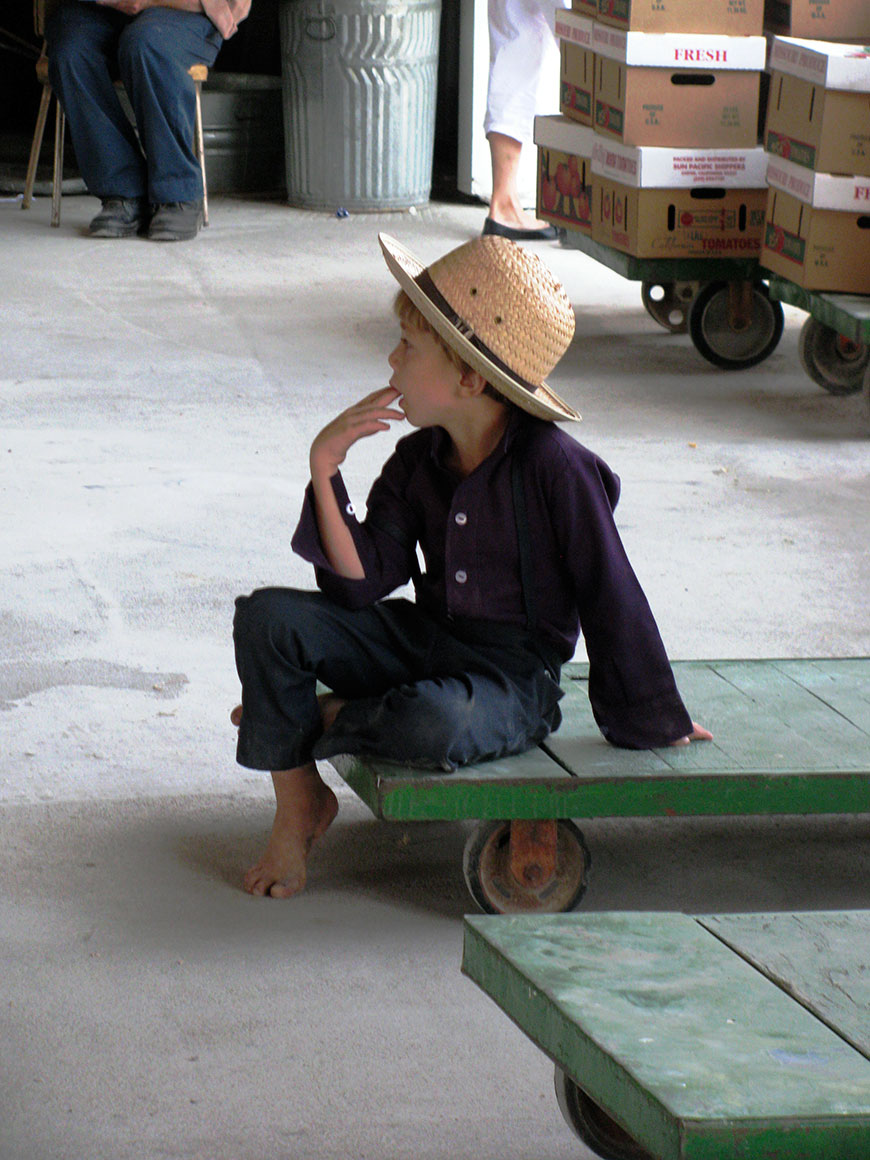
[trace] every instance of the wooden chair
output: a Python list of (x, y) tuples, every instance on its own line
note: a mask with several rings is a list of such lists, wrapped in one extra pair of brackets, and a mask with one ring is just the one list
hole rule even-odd
[[(42, 86), (42, 93), (30, 154), (21, 209), (28, 209), (31, 204), (37, 168), (52, 97), (45, 40), (36, 67), (37, 79)], [(208, 80), (208, 65), (194, 64), (188, 71), (195, 84), (196, 102), (194, 137), (194, 150), (201, 169), (203, 189), (203, 225), (209, 225), (201, 97), (202, 84)], [(60, 101), (56, 101), (55, 134), (52, 180), (52, 207), (50, 225), (59, 228), (63, 169), (64, 140), (66, 120)], [(34, 28), (38, 36), (44, 36), (46, 21), (60, 0), (34, 0)]]

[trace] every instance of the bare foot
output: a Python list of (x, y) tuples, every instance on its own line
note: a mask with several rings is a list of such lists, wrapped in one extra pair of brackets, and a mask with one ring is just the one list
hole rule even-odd
[(273, 773), (277, 805), (273, 827), (266, 849), (258, 862), (247, 871), (244, 880), (244, 890), (256, 896), (269, 895), (276, 898), (290, 897), (303, 889), (306, 880), (307, 862), (313, 843), (325, 833), (337, 814), (338, 804), (335, 793), (322, 781), (313, 763), (298, 769)]

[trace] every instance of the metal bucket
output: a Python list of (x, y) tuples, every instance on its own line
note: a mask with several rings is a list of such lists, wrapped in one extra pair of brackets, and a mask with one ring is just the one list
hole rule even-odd
[(285, 181), (283, 115), (280, 78), (253, 74), (222, 73), (212, 70), (202, 92), (203, 124), (209, 193), (236, 193), (283, 194)]
[(381, 210), (407, 208), (427, 202), (431, 191), (437, 85), (437, 70), (441, 0), (281, 0), (281, 22), (286, 178), (288, 203), (311, 209)]

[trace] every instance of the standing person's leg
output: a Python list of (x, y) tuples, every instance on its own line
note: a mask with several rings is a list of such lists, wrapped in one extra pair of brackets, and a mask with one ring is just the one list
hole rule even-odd
[(66, 114), (79, 169), (90, 192), (104, 202), (104, 208), (90, 225), (93, 236), (116, 237), (134, 235), (147, 219), (147, 178), (145, 160), (134, 129), (122, 107), (114, 82), (117, 71), (117, 43), (130, 18), (107, 8), (74, 0), (59, 7), (50, 19), (46, 29), (50, 82)]
[(271, 770), (276, 797), (276, 814), (266, 851), (245, 877), (245, 889), (254, 894), (288, 897), (304, 887), (307, 861), (313, 842), (325, 832), (337, 813), (337, 798), (319, 776), (311, 754), (315, 743), (332, 721), (341, 701), (328, 702), (324, 715), (316, 693), (318, 679), (340, 697), (359, 697), (388, 689), (407, 680), (422, 667), (435, 631), (407, 601), (394, 601), (353, 612), (340, 608), (319, 593), (267, 588), (237, 600), (234, 633), (237, 666), (243, 691), (236, 760), (250, 768)]
[(519, 240), (534, 240), (557, 236), (554, 228), (523, 209), (518, 187), (518, 171), (524, 145), (531, 148), (534, 122), (543, 69), (554, 64), (556, 48), (552, 24), (554, 5), (552, 0), (489, 0), (488, 15), (490, 42), (490, 64), (484, 129), (490, 146), (492, 170), (492, 192), (489, 215), (482, 232), (500, 234)]
[(160, 7), (146, 9), (127, 25), (120, 38), (118, 56), (121, 77), (128, 92), (147, 159), (147, 191), (151, 204), (156, 207), (148, 235), (153, 240), (185, 240), (195, 237), (202, 222), (202, 172), (194, 149), (195, 85), (187, 71), (193, 63), (213, 64), (223, 40), (209, 19), (201, 14)]

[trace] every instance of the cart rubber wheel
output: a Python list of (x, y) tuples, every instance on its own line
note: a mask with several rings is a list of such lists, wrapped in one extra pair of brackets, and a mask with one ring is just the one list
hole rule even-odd
[(784, 320), (782, 305), (777, 301), (771, 300), (765, 283), (757, 282), (752, 286), (751, 315), (748, 325), (740, 330), (734, 329), (729, 318), (729, 284), (725, 282), (710, 282), (705, 285), (694, 298), (689, 313), (689, 328), (692, 340), (701, 355), (717, 367), (728, 370), (746, 369), (763, 361), (774, 351), (782, 335)]
[(581, 831), (568, 819), (558, 819), (557, 824), (556, 870), (552, 878), (540, 888), (529, 887), (517, 881), (510, 868), (510, 821), (492, 821), (479, 823), (466, 842), (463, 859), (463, 873), (470, 893), (480, 908), (489, 914), (537, 913), (558, 913), (572, 910), (577, 906), (587, 887), (591, 858)]
[(799, 336), (798, 352), (801, 365), (813, 381), (835, 396), (843, 396), (856, 393), (862, 389), (865, 372), (870, 364), (870, 345), (847, 339), (832, 328), (809, 316), (804, 323)]
[(587, 1147), (605, 1160), (653, 1160), (652, 1156), (639, 1145), (580, 1088), (558, 1065), (555, 1071), (555, 1087), (558, 1104), (564, 1118), (569, 1126)]
[(641, 283), (641, 295), (643, 304), (647, 312), (660, 326), (674, 334), (682, 334), (688, 331), (688, 319), (691, 303), (697, 293), (699, 284), (695, 282), (658, 282), (646, 281)]

